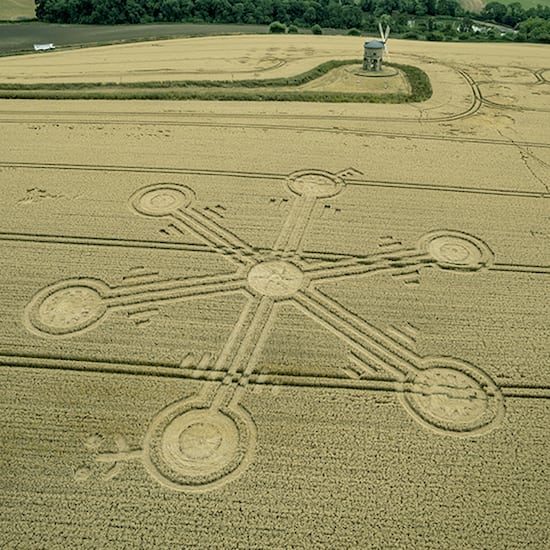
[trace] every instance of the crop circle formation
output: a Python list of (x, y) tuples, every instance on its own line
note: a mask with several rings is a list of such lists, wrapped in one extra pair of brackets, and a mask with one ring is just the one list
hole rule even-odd
[(281, 260), (275, 260), (260, 263), (254, 266), (250, 271), (248, 275), (248, 282), (251, 288), (260, 295), (276, 298), (289, 297), (296, 293), (302, 286), (304, 279), (302, 271), (296, 266), (289, 262)]
[(474, 271), (487, 266), (492, 262), (493, 254), (487, 245), (479, 239), (465, 233), (454, 231), (438, 231), (424, 236), (420, 243), (420, 247), (432, 257), (440, 267), (459, 270)]
[(300, 196), (318, 199), (331, 197), (338, 194), (343, 188), (344, 184), (343, 180), (337, 176), (326, 172), (315, 170), (309, 170), (307, 171), (300, 171), (290, 175), (288, 185), (292, 192)]
[(162, 453), (168, 463), (183, 474), (209, 475), (225, 467), (234, 457), (237, 451), (239, 439), (238, 428), (233, 420), (218, 411), (212, 411), (208, 409), (190, 410), (175, 418), (167, 427), (161, 439), (161, 447)]
[(144, 463), (151, 475), (164, 485), (176, 490), (191, 491), (202, 491), (223, 484), (238, 475), (253, 451), (255, 442), (255, 433), (252, 421), (242, 410), (208, 408), (195, 403), (179, 402), (164, 410), (154, 419), (145, 438), (144, 447), (145, 454)]
[(72, 284), (68, 282), (61, 285), (54, 285), (43, 290), (31, 301), (27, 310), (27, 321), (35, 330), (50, 335), (68, 335), (82, 330), (89, 327), (101, 319), (107, 309), (99, 288), (92, 284), (88, 285), (83, 282)]
[[(486, 433), (497, 425), (503, 417), (504, 403), (501, 391), (482, 370), (457, 359), (446, 357), (422, 357), (414, 352), (409, 341), (413, 337), (397, 329), (384, 337), (373, 335), (374, 328), (316, 287), (316, 281), (336, 279), (343, 275), (356, 276), (372, 271), (372, 256), (335, 259), (331, 262), (308, 263), (302, 258), (301, 244), (311, 219), (317, 199), (331, 197), (340, 192), (344, 184), (340, 176), (320, 171), (308, 170), (294, 173), (285, 180), (294, 195), (291, 208), (272, 249), (265, 255), (217, 222), (212, 221), (193, 205), (194, 191), (184, 185), (165, 183), (149, 185), (135, 192), (129, 200), (132, 211), (148, 216), (170, 218), (177, 229), (187, 228), (205, 240), (208, 245), (226, 254), (230, 251), (240, 266), (237, 272), (202, 278), (174, 278), (155, 282), (152, 294), (150, 281), (113, 286), (96, 279), (73, 278), (42, 289), (31, 301), (26, 310), (28, 328), (45, 336), (67, 335), (89, 328), (106, 313), (108, 307), (118, 310), (133, 310), (137, 304), (155, 301), (179, 301), (182, 297), (199, 296), (212, 293), (227, 294), (247, 288), (249, 303), (261, 302), (262, 306), (243, 310), (216, 363), (216, 375), (226, 372), (215, 387), (215, 396), (180, 400), (165, 408), (152, 420), (139, 451), (122, 448), (121, 452), (101, 457), (105, 461), (131, 460), (139, 456), (149, 474), (163, 486), (179, 491), (192, 492), (208, 491), (238, 477), (251, 461), (256, 445), (256, 427), (250, 415), (239, 403), (242, 390), (249, 384), (268, 324), (278, 299), (299, 306), (340, 338), (369, 353), (384, 348), (384, 363), (410, 358), (403, 372), (391, 382), (391, 390), (397, 392), (402, 404), (415, 421), (435, 432), (460, 436)], [(475, 271), (487, 266), (493, 259), (492, 250), (480, 239), (459, 231), (441, 230), (425, 234), (418, 242), (410, 264), (411, 249), (404, 246), (374, 256), (378, 262), (382, 258), (382, 268), (395, 274), (396, 269), (434, 265), (449, 269)], [(200, 362), (195, 366), (199, 375), (204, 368)], [(98, 448), (95, 439), (88, 446), (93, 449)], [(394, 375), (394, 369), (387, 363), (388, 370)]]
[(457, 360), (433, 360), (431, 365), (415, 374), (412, 378), (403, 396), (404, 403), (409, 413), (423, 424), (439, 432), (468, 435), (482, 434), (492, 429), (493, 425), (500, 420), (504, 411), (502, 395), (492, 380), (482, 370)]
[(168, 216), (175, 213), (179, 210), (187, 207), (191, 202), (192, 197), (189, 191), (186, 187), (175, 184), (157, 184), (140, 190), (131, 199), (131, 204), (133, 208), (142, 214), (149, 216)]

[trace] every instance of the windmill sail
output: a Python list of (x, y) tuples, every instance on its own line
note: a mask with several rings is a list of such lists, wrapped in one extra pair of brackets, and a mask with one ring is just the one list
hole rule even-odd
[(385, 31), (384, 31), (381, 23), (379, 21), (378, 26), (379, 30), (381, 39), (381, 41), (384, 45), (384, 51), (386, 55), (389, 59), (389, 52), (387, 42), (389, 37), (390, 29), (389, 25), (386, 25), (386, 27)]

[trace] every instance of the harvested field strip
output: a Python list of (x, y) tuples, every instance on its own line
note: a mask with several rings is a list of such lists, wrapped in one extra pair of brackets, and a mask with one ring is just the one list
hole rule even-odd
[[(60, 83), (14, 84), (0, 83), (0, 89), (4, 90), (21, 89), (84, 89), (100, 87), (135, 88), (184, 88), (188, 87), (233, 88), (237, 87), (250, 88), (296, 86), (312, 81), (319, 77), (340, 66), (361, 63), (361, 60), (333, 60), (321, 64), (306, 72), (290, 77), (263, 79), (235, 80), (176, 80), (137, 82), (96, 82)], [(391, 65), (401, 68), (401, 65)]]
[(432, 88), (427, 74), (419, 68), (408, 65), (391, 64), (402, 72), (410, 85), (411, 94), (397, 93), (378, 94), (370, 93), (291, 90), (277, 90), (277, 88), (297, 87), (310, 82), (341, 66), (360, 63), (360, 60), (333, 60), (321, 64), (311, 70), (292, 77), (258, 80), (176, 81), (114, 83), (86, 83), (0, 84), (0, 98), (7, 99), (157, 99), (190, 100), (194, 99), (207, 100), (237, 101), (241, 100), (258, 101), (346, 102), (399, 103), (424, 101), (432, 97)]

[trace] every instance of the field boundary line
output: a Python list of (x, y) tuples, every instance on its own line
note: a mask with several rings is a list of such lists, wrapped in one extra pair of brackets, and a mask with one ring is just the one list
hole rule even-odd
[[(72, 245), (77, 246), (94, 246), (138, 248), (166, 250), (180, 250), (193, 253), (212, 253), (212, 246), (204, 244), (141, 240), (133, 239), (105, 238), (74, 236), (4, 232), (0, 231), (0, 242), (32, 242), (44, 244)], [(306, 250), (300, 253), (304, 259), (313, 260), (320, 260), (328, 263), (320, 267), (324, 270), (341, 269), (336, 263), (342, 260), (348, 260), (348, 265), (361, 267), (364, 260), (372, 259), (373, 254), (358, 254), (327, 252)], [(543, 274), (550, 274), (550, 265), (496, 263), (487, 268), (493, 271)], [(311, 266), (304, 269), (304, 273), (313, 275), (317, 269)], [(273, 249), (268, 247), (256, 249), (259, 254), (268, 253)]]
[[(259, 179), (268, 179), (276, 181), (283, 181), (287, 179), (287, 174), (262, 173), (215, 170), (176, 168), (168, 168), (106, 165), (84, 165), (56, 163), (32, 163), (0, 161), (0, 167), (28, 169), (42, 169), (86, 171), (121, 172), (171, 174), (194, 175), (214, 176)], [(355, 179), (346, 179), (347, 185), (374, 187), (401, 188), (408, 189), (434, 191), (508, 196), (534, 198), (550, 198), (550, 193), (544, 192), (501, 189), (479, 188), (422, 183), (393, 181), (389, 180)]]
[[(0, 354), (0, 367), (45, 371), (58, 371), (97, 374), (117, 374), (135, 376), (148, 376), (217, 383), (227, 374), (226, 370), (187, 368), (182, 368), (175, 363), (130, 362), (97, 360), (86, 358), (67, 358), (50, 355), (15, 354)], [(297, 388), (326, 388), (348, 390), (379, 391), (392, 393), (400, 391), (395, 381), (383, 379), (357, 379), (329, 376), (314, 376), (295, 374), (264, 374), (260, 373), (249, 376), (249, 384), (253, 385), (278, 387), (285, 386)], [(499, 385), (504, 395), (508, 398), (531, 399), (550, 399), (550, 385), (526, 385), (505, 383)]]
[[(54, 235), (44, 234), (9, 232), (4, 232), (0, 231), (0, 241), (13, 242), (35, 242), (43, 244), (56, 244), (82, 246), (107, 246), (135, 248), (155, 248), (163, 250), (181, 250), (190, 252), (207, 253), (212, 254), (212, 246), (201, 243), (188, 243), (178, 242), (141, 240), (135, 239), (105, 238), (77, 236)], [(304, 259), (321, 260), (330, 262), (350, 258), (350, 254), (346, 253), (325, 252), (319, 251), (306, 251), (301, 254)], [(257, 249), (260, 254), (264, 253), (268, 253), (273, 250), (268, 247), (261, 247)]]
[(539, 265), (519, 264), (512, 264), (496, 263), (491, 266), (487, 267), (491, 271), (509, 272), (524, 273), (550, 274), (550, 266)]
[(147, 173), (180, 174), (232, 177), (247, 178), (256, 178), (280, 180), (286, 180), (287, 176), (282, 174), (216, 170), (161, 167), (134, 166), (122, 165), (92, 165), (76, 164), (54, 163), (36, 163), (0, 161), (0, 167), (13, 168), (44, 169), (67, 170), (96, 171), (130, 172)]

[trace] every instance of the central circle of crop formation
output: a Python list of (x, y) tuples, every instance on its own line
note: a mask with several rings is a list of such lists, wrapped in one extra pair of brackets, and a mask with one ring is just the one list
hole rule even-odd
[(251, 288), (259, 294), (265, 296), (276, 298), (281, 297), (289, 297), (299, 290), (303, 283), (304, 277), (302, 271), (296, 266), (289, 262), (281, 260), (274, 260), (261, 263), (253, 267), (248, 274), (248, 282)]
[(191, 410), (175, 418), (167, 427), (162, 437), (161, 443), (162, 453), (168, 465), (178, 473), (186, 476), (209, 475), (222, 470), (235, 458), (238, 449), (239, 435), (237, 427), (232, 419), (216, 411), (204, 410)]
[(484, 413), (487, 406), (487, 396), (482, 389), (479, 383), (466, 374), (454, 369), (433, 367), (418, 374), (413, 385), (414, 391), (411, 397), (421, 409), (445, 422), (468, 424), (474, 424)]
[(39, 319), (46, 325), (58, 330), (62, 330), (85, 324), (95, 317), (97, 311), (101, 308), (102, 300), (98, 293), (91, 288), (83, 287), (74, 287), (60, 290), (46, 298), (39, 308), (38, 313)]
[(178, 190), (169, 188), (165, 189), (157, 189), (149, 191), (142, 196), (139, 205), (142, 210), (152, 215), (166, 215), (176, 211), (177, 209), (185, 206), (187, 199), (185, 195)]
[(180, 210), (187, 208), (191, 203), (193, 199), (193, 191), (183, 185), (172, 183), (159, 183), (144, 187), (136, 191), (130, 199), (130, 203), (133, 209), (140, 213), (148, 216), (159, 217), (170, 216), (176, 214)]
[(467, 262), (471, 255), (471, 252), (463, 245), (459, 243), (447, 243), (440, 246), (439, 251), (443, 257), (447, 259), (450, 262), (458, 263), (462, 263)]
[(197, 422), (188, 426), (180, 433), (179, 440), (179, 445), (181, 453), (191, 460), (206, 460), (216, 453), (223, 441), (223, 434), (221, 434), (219, 428), (216, 424), (209, 422)]

